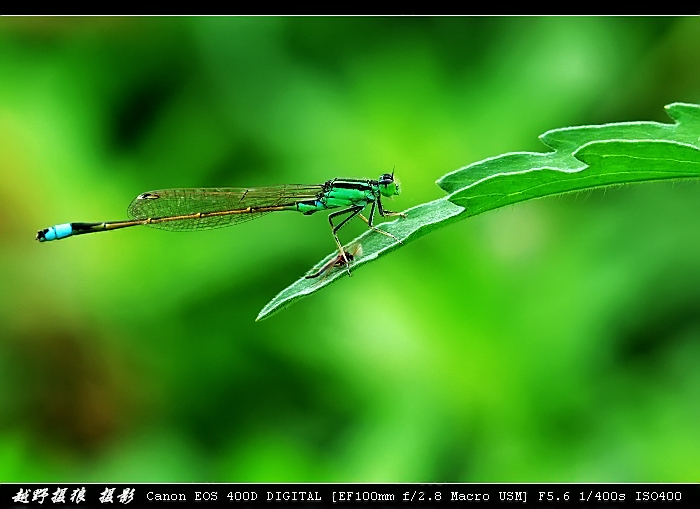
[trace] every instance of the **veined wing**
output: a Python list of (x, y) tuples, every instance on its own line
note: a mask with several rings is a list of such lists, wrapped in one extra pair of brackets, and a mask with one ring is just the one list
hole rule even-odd
[(129, 218), (139, 220), (153, 219), (153, 223), (145, 223), (149, 226), (174, 231), (218, 228), (257, 218), (271, 211), (259, 209), (270, 207), (292, 205), (300, 201), (315, 199), (323, 192), (323, 185), (282, 185), (276, 186), (253, 188), (179, 188), (146, 192), (136, 197), (127, 210)]

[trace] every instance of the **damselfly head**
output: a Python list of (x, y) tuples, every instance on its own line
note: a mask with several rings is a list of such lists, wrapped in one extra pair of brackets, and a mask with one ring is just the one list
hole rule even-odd
[(398, 195), (400, 191), (398, 183), (394, 180), (393, 171), (392, 174), (382, 174), (378, 180), (379, 186), (379, 190), (382, 195), (386, 197), (390, 197), (394, 195)]

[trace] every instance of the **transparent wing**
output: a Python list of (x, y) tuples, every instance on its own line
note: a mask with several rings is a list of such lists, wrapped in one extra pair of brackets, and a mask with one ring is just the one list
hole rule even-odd
[[(172, 220), (151, 223), (147, 226), (174, 231), (208, 229), (223, 227), (260, 217), (271, 211), (255, 211), (259, 208), (289, 205), (292, 209), (295, 203), (320, 197), (323, 191), (323, 185), (282, 185), (277, 186), (254, 188), (184, 188), (153, 191), (142, 193), (130, 204), (127, 210), (129, 217), (135, 220), (172, 218)], [(224, 213), (219, 215), (200, 217), (194, 217), (200, 213)]]

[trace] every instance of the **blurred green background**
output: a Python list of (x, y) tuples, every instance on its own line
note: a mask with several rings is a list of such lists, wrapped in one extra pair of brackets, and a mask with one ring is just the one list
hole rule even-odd
[[(638, 120), (668, 121), (662, 106), (675, 101), (700, 102), (700, 23), (697, 18), (632, 18), (250, 17), (242, 18), (0, 18), (0, 390), (0, 480), (11, 481), (698, 481), (700, 474), (700, 184), (653, 183), (543, 199), (484, 214), (431, 233), (265, 321), (253, 322), (261, 307), (334, 248), (325, 215), (273, 214), (235, 227), (196, 233), (173, 233), (142, 227), (39, 245), (35, 231), (62, 222), (124, 219), (126, 206), (139, 193), (156, 188), (320, 183), (332, 177), (374, 178), (395, 167), (403, 191), (388, 207), (399, 211), (444, 195), (433, 181), (461, 166), (509, 151), (546, 151), (536, 136), (562, 126)], [(359, 221), (340, 232), (346, 243), (366, 227)]]

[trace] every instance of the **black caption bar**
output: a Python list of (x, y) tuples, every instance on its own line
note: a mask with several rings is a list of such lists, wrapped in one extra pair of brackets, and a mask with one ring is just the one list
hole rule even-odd
[(382, 507), (457, 507), (476, 504), (483, 506), (504, 505), (540, 507), (700, 507), (700, 483), (658, 484), (471, 484), (461, 483), (439, 484), (402, 484), (398, 483), (376, 484), (305, 484), (301, 483), (279, 484), (186, 484), (100, 483), (26, 484), (0, 483), (0, 508), (53, 507), (127, 508), (140, 507), (281, 507), (371, 506)]

